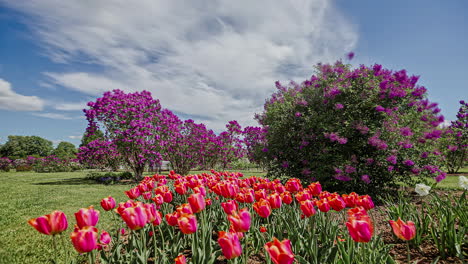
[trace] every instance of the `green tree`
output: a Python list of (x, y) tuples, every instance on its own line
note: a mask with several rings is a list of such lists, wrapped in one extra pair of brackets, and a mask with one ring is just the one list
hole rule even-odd
[(97, 139), (102, 139), (104, 138), (104, 134), (101, 130), (97, 129), (92, 136), (88, 136), (88, 131), (85, 131), (82, 137), (81, 142), (79, 146), (80, 147), (82, 147), (88, 145), (88, 143)]
[(54, 155), (62, 159), (71, 159), (76, 158), (77, 149), (76, 149), (75, 145), (69, 142), (68, 142), (62, 141), (64, 142), (60, 142), (52, 153)]
[(46, 139), (42, 138), (38, 136), (23, 136), (9, 135), (7, 141), (1, 149), (2, 156), (7, 157), (11, 159), (25, 158), (29, 156), (43, 157), (51, 154), (53, 150), (53, 143)]

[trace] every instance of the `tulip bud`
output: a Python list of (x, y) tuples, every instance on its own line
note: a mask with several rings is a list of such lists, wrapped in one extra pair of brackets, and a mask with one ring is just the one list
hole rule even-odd
[(110, 196), (106, 198), (103, 198), (100, 203), (102, 208), (106, 211), (109, 211), (115, 208), (116, 204), (116, 202), (114, 198)]
[(397, 221), (391, 220), (389, 221), (393, 230), (394, 234), (399, 238), (406, 241), (411, 240), (415, 237), (416, 233), (416, 228), (414, 222), (411, 221), (403, 222), (399, 217)]

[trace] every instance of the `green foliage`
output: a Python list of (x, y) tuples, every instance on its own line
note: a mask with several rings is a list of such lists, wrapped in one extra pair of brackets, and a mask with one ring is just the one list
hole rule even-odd
[(400, 194), (399, 197), (395, 202), (387, 201), (387, 213), (390, 219), (396, 220), (400, 217), (404, 221), (414, 221), (416, 228), (416, 237), (409, 243), (414, 247), (419, 247), (423, 241), (429, 240), (437, 248), (442, 259), (449, 257), (457, 257), (461, 259), (467, 258), (468, 256), (462, 249), (468, 247), (468, 204), (465, 191), (459, 198), (452, 195), (446, 196), (441, 196), (436, 193), (431, 194), (427, 197), (421, 197), (421, 209), (408, 198)]
[(36, 136), (21, 136), (9, 135), (6, 143), (2, 147), (0, 151), (1, 156), (6, 157), (13, 159), (25, 158), (28, 156), (34, 156), (43, 157), (47, 156), (51, 154), (53, 150), (53, 143), (50, 141), (40, 137)]
[(54, 155), (62, 159), (75, 159), (76, 157), (77, 150), (74, 144), (73, 144), (69, 142), (61, 141), (63, 142), (60, 142), (52, 153), (52, 155)]
[(88, 131), (85, 131), (82, 137), (81, 142), (79, 146), (80, 147), (82, 147), (88, 145), (88, 143), (97, 139), (102, 139), (104, 138), (104, 134), (100, 129), (96, 129), (96, 131), (90, 136), (88, 136)]

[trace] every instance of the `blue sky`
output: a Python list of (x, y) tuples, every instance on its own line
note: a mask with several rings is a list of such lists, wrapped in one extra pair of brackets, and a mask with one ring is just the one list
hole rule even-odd
[(127, 91), (148, 90), (165, 106), (185, 118), (192, 118), (219, 132), (229, 120), (237, 119), (242, 125), (254, 125), (253, 114), (261, 111), (264, 101), (275, 89), (274, 82), (293, 80), (300, 82), (312, 74), (313, 65), (319, 62), (333, 62), (353, 50), (356, 54), (353, 65), (379, 63), (390, 69), (407, 69), (410, 74), (420, 75), (420, 84), (427, 87), (431, 101), (438, 102), (446, 119), (454, 120), (460, 99), (468, 100), (468, 17), (468, 2), (463, 0), (443, 1), (373, 1), (369, 0), (351, 1), (304, 0), (276, 1), (166, 1), (144, 0), (128, 5), (128, 1), (113, 1), (111, 6), (98, 1), (16, 0), (0, 0), (0, 125), (0, 142), (4, 142), (8, 135), (39, 135), (55, 142), (66, 141), (78, 144), (86, 126), (82, 111), (88, 101), (94, 100), (107, 90), (119, 88)]

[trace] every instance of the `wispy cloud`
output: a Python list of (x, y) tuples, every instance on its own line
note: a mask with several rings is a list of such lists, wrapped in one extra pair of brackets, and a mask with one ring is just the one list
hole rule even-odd
[(329, 0), (251, 1), (169, 1), (143, 0), (130, 3), (122, 0), (110, 4), (97, 1), (71, 1), (43, 0), (39, 3), (31, 0), (22, 1), (6, 0), (9, 6), (31, 15), (30, 24), (53, 59), (64, 63), (87, 62), (103, 69), (98, 72), (85, 72), (75, 71), (46, 73), (52, 83), (93, 96), (101, 95), (103, 91), (117, 88), (129, 91), (145, 89), (151, 91), (154, 97), (160, 99), (163, 106), (183, 114), (199, 116), (198, 120), (216, 129), (222, 128), (227, 121), (236, 119), (245, 124), (252, 124), (253, 113), (260, 111), (264, 101), (274, 90), (275, 80), (287, 81), (291, 79), (301, 81), (311, 75), (314, 63), (334, 61), (355, 47), (358, 37), (355, 29)]
[(40, 98), (36, 96), (27, 96), (16, 93), (12, 88), (10, 83), (0, 78), (0, 109), (15, 111), (40, 111), (44, 108), (45, 102)]
[(58, 103), (54, 105), (54, 107), (56, 110), (65, 111), (72, 111), (81, 110), (87, 107), (87, 102), (67, 102), (63, 103)]
[(73, 119), (72, 117), (59, 113), (41, 112), (39, 113), (32, 113), (32, 115), (40, 117), (48, 118), (52, 119), (67, 120)]
[(83, 137), (81, 136), (71, 135), (73, 136), (68, 136), (68, 138), (73, 139), (80, 139)]

